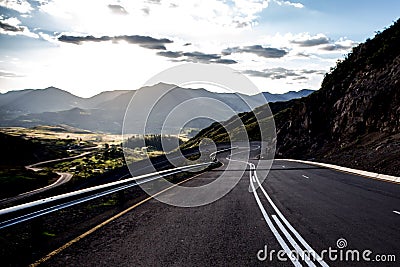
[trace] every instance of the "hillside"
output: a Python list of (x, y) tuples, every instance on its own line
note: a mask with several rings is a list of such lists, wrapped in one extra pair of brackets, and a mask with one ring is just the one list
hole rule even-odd
[[(353, 49), (351, 53), (325, 76), (320, 89), (307, 97), (282, 103), (275, 103), (269, 104), (274, 115), (277, 132), (277, 157), (287, 158), (310, 159), (334, 163), (346, 166), (396, 175), (400, 175), (400, 163), (399, 159), (400, 143), (400, 49), (400, 19), (389, 28), (363, 43)], [(227, 141), (227, 134), (221, 134), (221, 125), (214, 124), (213, 126), (200, 132), (198, 136), (188, 142), (185, 146), (192, 146), (198, 143), (204, 137), (212, 138), (217, 141)], [(252, 139), (257, 139), (257, 129), (254, 125), (254, 113), (245, 113), (240, 115)], [(264, 107), (254, 109), (255, 113), (262, 114)]]

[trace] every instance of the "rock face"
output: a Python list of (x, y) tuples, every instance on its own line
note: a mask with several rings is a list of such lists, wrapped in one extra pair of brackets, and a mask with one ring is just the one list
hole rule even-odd
[(275, 121), (278, 135), (277, 155), (281, 157), (313, 158), (350, 166), (395, 174), (399, 174), (400, 139), (398, 135), (400, 129), (400, 20), (391, 27), (365, 43), (358, 46), (325, 77), (320, 90), (298, 101), (293, 101), (290, 108), (281, 112)]
[[(350, 167), (396, 175), (400, 175), (400, 26), (400, 20), (386, 30), (378, 34), (372, 39), (354, 48), (350, 54), (326, 75), (319, 90), (306, 97), (282, 103), (271, 103), (270, 106), (274, 116), (278, 138), (276, 156), (283, 158), (314, 159)], [(256, 137), (257, 133), (248, 128), (249, 135)], [(262, 113), (263, 107), (255, 109), (254, 113)], [(213, 137), (212, 131), (202, 130), (209, 136)], [(218, 140), (228, 141), (219, 135)], [(245, 124), (252, 119), (242, 120)], [(202, 136), (196, 136), (198, 141)], [(242, 118), (252, 116), (248, 114)]]

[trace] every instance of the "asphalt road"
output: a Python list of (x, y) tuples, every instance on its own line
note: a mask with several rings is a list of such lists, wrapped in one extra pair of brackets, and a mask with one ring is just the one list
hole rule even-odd
[[(204, 206), (189, 208), (177, 207), (165, 204), (153, 199), (144, 203), (65, 249), (59, 251), (42, 265), (44, 266), (255, 266), (400, 266), (399, 242), (400, 238), (400, 185), (375, 180), (299, 163), (280, 161), (275, 161), (266, 179), (255, 193), (248, 190), (257, 187), (260, 178), (257, 170), (252, 170), (257, 160), (243, 158), (241, 163), (237, 162), (238, 166), (248, 163), (248, 169), (242, 176), (238, 183), (227, 195), (216, 201)], [(218, 157), (224, 166), (196, 177), (181, 185), (193, 187), (207, 184), (218, 178), (228, 164), (228, 153), (222, 153)], [(363, 254), (372, 261), (377, 256), (381, 258), (395, 256), (396, 262), (367, 262), (361, 258)], [(176, 196), (180, 191), (174, 188), (163, 193), (166, 198)], [(289, 252), (297, 249), (298, 259), (289, 259), (282, 250)], [(359, 250), (360, 261), (355, 261), (349, 250)], [(233, 168), (228, 175), (233, 179), (242, 172)], [(327, 249), (323, 258), (313, 257), (313, 251), (320, 256)], [(329, 249), (337, 251), (328, 255)]]
[[(14, 202), (34, 195), (41, 193), (59, 186), (68, 182), (72, 179), (73, 175), (72, 173), (64, 172), (54, 172), (60, 177), (56, 181), (49, 185), (39, 188), (26, 192), (19, 194), (15, 196), (0, 200), (0, 204), (2, 205)], [(26, 170), (31, 170), (36, 172), (42, 170), (39, 166), (50, 163), (55, 163), (79, 158), (93, 153), (93, 151), (85, 152), (81, 154), (74, 156), (63, 158), (44, 161), (29, 165), (25, 166)]]

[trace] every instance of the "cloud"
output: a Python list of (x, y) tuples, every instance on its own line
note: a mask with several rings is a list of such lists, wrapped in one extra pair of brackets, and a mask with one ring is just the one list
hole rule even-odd
[(21, 22), (16, 18), (10, 18), (4, 19), (0, 15), (0, 34), (13, 35), (23, 35), (29, 37), (35, 38), (39, 38), (40, 37), (36, 34), (32, 32), (25, 26), (20, 25)]
[(146, 2), (150, 4), (159, 4), (157, 5), (161, 4), (161, 0), (147, 0)]
[(264, 69), (263, 71), (249, 70), (244, 71), (244, 73), (254, 77), (260, 77), (274, 79), (272, 80), (279, 79), (284, 79), (284, 78), (300, 76), (300, 75), (296, 73), (292, 70), (290, 70), (283, 68), (271, 68), (269, 69)]
[(214, 61), (215, 63), (224, 64), (234, 64), (238, 63), (237, 61), (230, 59), (219, 59)]
[(107, 36), (98, 37), (90, 36), (76, 36), (60, 35), (62, 36), (58, 37), (58, 40), (62, 42), (70, 43), (79, 45), (85, 42), (99, 42), (108, 41), (112, 40), (112, 38)]
[(149, 7), (146, 7), (142, 8), (142, 11), (147, 15), (151, 14), (150, 13), (150, 8)]
[(133, 35), (109, 36), (95, 37), (90, 35), (88, 36), (78, 36), (62, 35), (57, 39), (62, 42), (70, 43), (79, 45), (85, 42), (97, 42), (112, 41), (116, 42), (121, 41), (125, 41), (132, 44), (136, 44), (142, 47), (150, 49), (161, 50), (166, 50), (165, 44), (169, 43), (173, 43), (173, 41), (165, 38), (159, 39), (154, 38), (149, 36)]
[(108, 7), (112, 12), (112, 13), (120, 15), (127, 15), (128, 13), (123, 6), (115, 4), (109, 4)]
[(292, 70), (279, 67), (281, 68), (273, 68), (265, 69), (261, 71), (255, 70), (248, 70), (244, 71), (244, 73), (254, 77), (258, 77), (267, 78), (273, 80), (292, 78), (292, 80), (305, 80), (309, 78), (304, 75), (317, 74), (321, 75), (326, 73), (325, 71), (321, 70), (313, 70), (309, 69), (297, 70)]
[(8, 23), (2, 23), (4, 22), (0, 21), (0, 28), (4, 30), (5, 31), (15, 32), (19, 32), (23, 31), (23, 28), (7, 24)]
[(4, 0), (0, 1), (0, 6), (3, 7), (14, 10), (20, 13), (30, 13), (33, 9), (29, 2), (25, 0)]
[(206, 63), (231, 64), (235, 64), (238, 62), (237, 61), (230, 59), (221, 58), (222, 56), (218, 54), (209, 54), (196, 51), (194, 52), (169, 51), (161, 51), (157, 53), (157, 55), (169, 58), (174, 60), (175, 61), (193, 62), (200, 63)]
[(308, 80), (308, 78), (304, 76), (301, 76), (293, 78), (293, 80)]
[(291, 43), (300, 45), (302, 47), (310, 47), (322, 45), (331, 43), (331, 40), (327, 37), (323, 35), (318, 35), (311, 37), (311, 36), (297, 40), (292, 40)]
[(323, 34), (319, 34), (314, 36), (310, 36), (309, 34), (301, 34), (303, 35), (299, 35), (296, 39), (290, 41), (290, 43), (298, 45), (301, 47), (316, 47), (321, 51), (345, 51), (349, 49), (358, 44), (356, 42), (342, 38), (336, 41), (334, 41)]
[(289, 53), (285, 50), (276, 48), (264, 47), (260, 45), (251, 45), (253, 46), (238, 47), (228, 48), (222, 51), (223, 56), (224, 55), (230, 55), (234, 53), (252, 53), (257, 55), (261, 57), (270, 58), (279, 58), (283, 57)]
[(157, 49), (164, 50), (166, 49), (164, 45), (169, 43), (173, 43), (173, 41), (169, 39), (166, 38), (158, 39), (148, 36), (132, 35), (125, 35), (121, 36), (117, 36), (113, 38), (116, 40), (123, 40), (129, 43), (133, 44), (137, 44), (143, 47), (151, 49)]
[(186, 56), (187, 58), (192, 60), (196, 62), (206, 62), (212, 60), (220, 59), (221, 57), (220, 55), (214, 54), (208, 54), (195, 51), (197, 52), (187, 52), (183, 53), (183, 56)]
[(6, 71), (0, 70), (0, 77), (3, 78), (12, 78), (23, 77), (23, 75), (21, 75), (14, 73)]
[(305, 69), (300, 71), (302, 72), (300, 73), (305, 74), (324, 74), (327, 72), (323, 70), (317, 70)]
[(157, 56), (158, 55), (169, 58), (178, 58), (183, 56), (182, 52), (168, 51), (159, 51), (161, 52), (157, 52)]
[(289, 6), (297, 8), (304, 8), (304, 5), (301, 3), (296, 2), (284, 1), (275, 0), (274, 2), (281, 6)]
[(355, 43), (353, 43), (349, 45), (344, 45), (337, 43), (333, 44), (331, 44), (321, 47), (321, 50), (330, 51), (340, 51), (347, 50), (351, 48), (357, 44)]

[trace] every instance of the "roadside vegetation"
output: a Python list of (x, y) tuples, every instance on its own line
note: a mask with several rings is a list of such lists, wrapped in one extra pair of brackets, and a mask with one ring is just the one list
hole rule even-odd
[[(175, 149), (182, 143), (181, 139), (175, 136), (148, 135), (144, 136), (133, 135), (123, 142), (122, 136), (93, 133), (73, 128), (73, 132), (68, 132), (69, 128), (65, 126), (42, 126), (29, 129), (17, 127), (0, 129), (0, 146), (3, 150), (0, 154), (0, 199), (10, 197), (54, 183), (60, 177), (55, 172), (66, 172), (74, 175), (70, 183), (72, 187), (78, 186), (88, 180), (98, 179), (95, 177), (103, 177), (108, 172), (124, 168), (128, 164), (150, 157), (156, 157), (164, 154), (164, 151), (171, 151)], [(26, 169), (25, 166), (44, 161), (76, 156), (90, 152), (82, 157), (63, 161), (49, 163), (37, 166), (41, 170), (36, 172)]]

